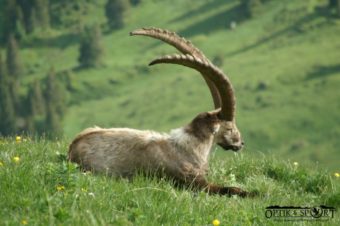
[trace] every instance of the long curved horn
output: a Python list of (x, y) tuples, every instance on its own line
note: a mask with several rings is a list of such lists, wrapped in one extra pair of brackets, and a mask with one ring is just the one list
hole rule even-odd
[[(141, 28), (130, 32), (130, 36), (136, 35), (140, 35), (152, 37), (163, 41), (173, 46), (182, 53), (185, 54), (189, 54), (196, 57), (209, 62), (208, 58), (197, 48), (189, 41), (173, 32), (170, 32), (170, 31), (157, 28)], [(222, 105), (221, 98), (219, 93), (214, 83), (210, 81), (210, 79), (203, 75), (203, 77), (209, 88), (213, 99), (214, 105), (216, 109), (221, 107)]]
[(199, 58), (203, 60), (208, 60), (205, 55), (188, 40), (187, 40), (183, 37), (181, 37), (174, 32), (157, 28), (140, 28), (142, 29), (137, 29), (131, 32), (130, 33), (131, 36), (136, 35), (140, 35), (152, 37), (163, 41), (173, 46), (182, 53), (185, 54), (189, 54)]
[(235, 112), (236, 104), (235, 97), (232, 85), (228, 77), (218, 68), (209, 62), (188, 54), (184, 55), (174, 54), (176, 55), (167, 55), (156, 59), (152, 61), (149, 65), (153, 65), (162, 63), (177, 64), (192, 68), (198, 71), (206, 78), (212, 81), (216, 86), (221, 96), (222, 104), (221, 114), (221, 118), (228, 121), (235, 121)]

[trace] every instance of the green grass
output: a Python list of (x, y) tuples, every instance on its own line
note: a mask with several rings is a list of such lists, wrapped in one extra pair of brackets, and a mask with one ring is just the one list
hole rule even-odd
[[(28, 84), (37, 78), (44, 78), (52, 65), (57, 72), (70, 71), (74, 91), (69, 93), (69, 106), (63, 121), (65, 138), (58, 142), (44, 141), (16, 143), (9, 139), (0, 141), (0, 161), (4, 164), (0, 169), (0, 225), (17, 225), (25, 219), (31, 225), (172, 225), (208, 225), (215, 219), (219, 219), (222, 225), (276, 225), (277, 223), (264, 218), (265, 206), (276, 205), (313, 206), (323, 204), (339, 207), (339, 180), (332, 175), (339, 171), (340, 121), (340, 50), (340, 20), (325, 14), (326, 0), (316, 1), (270, 1), (259, 16), (246, 20), (237, 9), (238, 1), (189, 1), (175, 0), (170, 1), (144, 1), (137, 7), (131, 8), (125, 16), (126, 25), (123, 29), (102, 35), (105, 54), (103, 67), (85, 70), (74, 70), (77, 66), (79, 39), (76, 33), (77, 27), (51, 29), (46, 32), (38, 32), (26, 38), (21, 44), (21, 56), (28, 74), (22, 80), (23, 87), (21, 93), (25, 92)], [(212, 110), (213, 104), (207, 87), (199, 74), (186, 68), (170, 65), (146, 66), (153, 59), (161, 55), (176, 52), (171, 47), (146, 37), (129, 37), (128, 32), (144, 26), (159, 27), (175, 31), (191, 40), (211, 59), (221, 55), (225, 61), (221, 67), (229, 76), (235, 88), (237, 100), (237, 122), (247, 146), (240, 156), (218, 150), (211, 158), (210, 180), (222, 184), (234, 184), (248, 190), (259, 190), (262, 196), (252, 199), (228, 198), (175, 189), (170, 182), (137, 176), (134, 181), (117, 180), (99, 175), (85, 175), (64, 160), (68, 144), (75, 135), (85, 128), (96, 125), (104, 127), (127, 127), (165, 131), (185, 125), (200, 112)], [(98, 23), (105, 24), (103, 6), (106, 0), (99, 0), (90, 6), (87, 14), (79, 15), (86, 24)], [(231, 31), (228, 24), (233, 20), (237, 21), (237, 28)], [(340, 216), (336, 212), (336, 219), (325, 224), (337, 225)], [(12, 160), (17, 154), (21, 159), (17, 165)], [(66, 187), (64, 191), (57, 191), (57, 185)], [(231, 173), (236, 175), (236, 181), (232, 181)], [(296, 222), (303, 225), (309, 222)], [(292, 162), (300, 163), (297, 167)]]
[[(258, 160), (251, 159), (246, 153), (234, 155), (227, 158), (222, 158), (219, 152), (212, 154), (209, 176), (209, 180), (219, 184), (239, 186), (247, 190), (256, 190), (260, 193), (259, 197), (242, 199), (235, 197), (210, 196), (202, 192), (195, 193), (184, 189), (174, 188), (171, 182), (150, 177), (136, 176), (133, 181), (122, 179), (116, 179), (102, 175), (85, 174), (78, 169), (76, 165), (66, 162), (66, 151), (68, 143), (64, 141), (50, 142), (45, 140), (35, 141), (16, 142), (12, 139), (1, 140), (0, 149), (0, 160), (2, 164), (0, 168), (0, 188), (1, 192), (0, 201), (0, 225), (20, 225), (25, 221), (30, 225), (184, 225), (210, 225), (214, 219), (220, 220), (222, 225), (278, 225), (276, 221), (265, 219), (265, 208), (270, 205), (303, 206), (312, 206), (326, 205), (340, 208), (340, 179), (319, 167), (309, 168), (286, 161), (280, 161), (274, 158), (261, 156)], [(336, 211), (335, 218), (324, 223), (328, 225), (338, 225), (340, 215)], [(300, 225), (306, 225), (311, 222), (295, 222)], [(20, 162), (14, 162), (13, 157), (20, 157)], [(288, 221), (279, 225), (292, 225)]]

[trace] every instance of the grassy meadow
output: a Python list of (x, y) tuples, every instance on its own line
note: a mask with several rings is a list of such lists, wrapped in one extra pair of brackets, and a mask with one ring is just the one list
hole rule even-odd
[[(173, 187), (171, 181), (161, 180), (151, 177), (136, 176), (133, 181), (111, 178), (104, 175), (93, 175), (89, 172), (83, 173), (73, 164), (67, 162), (65, 153), (68, 143), (63, 141), (57, 142), (27, 140), (18, 142), (14, 140), (1, 140), (0, 148), (5, 151), (0, 152), (0, 176), (1, 180), (0, 213), (0, 225), (132, 225), (212, 225), (212, 221), (216, 219), (223, 225), (289, 225), (293, 222), (280, 222), (265, 218), (265, 208), (272, 205), (301, 206), (312, 206), (326, 205), (339, 208), (340, 192), (339, 194), (340, 180), (320, 167), (309, 169), (293, 162), (283, 161), (262, 156), (256, 160), (242, 154), (232, 156), (228, 158), (222, 158), (217, 152), (212, 156), (209, 180), (217, 183), (238, 186), (250, 191), (256, 190), (261, 194), (257, 197), (244, 199), (233, 197), (210, 196), (202, 192), (195, 193), (188, 190)], [(337, 211), (333, 219), (326, 221), (317, 221), (295, 222), (294, 225), (307, 225), (312, 224), (338, 225), (340, 217)]]
[[(242, 14), (237, 0), (184, 1), (180, 0), (166, 1), (145, 0), (136, 7), (131, 7), (124, 16), (125, 27), (109, 33), (105, 28), (104, 0), (88, 3), (87, 14), (79, 15), (83, 24), (99, 23), (103, 26), (104, 63), (102, 67), (78, 70), (79, 41), (77, 24), (68, 28), (55, 28), (26, 37), (22, 42), (20, 52), (27, 74), (23, 79), (21, 94), (26, 92), (26, 86), (36, 79), (45, 77), (51, 66), (60, 74), (70, 72), (72, 89), (68, 94), (68, 108), (63, 121), (64, 138), (57, 141), (31, 138), (21, 134), (21, 140), (16, 142), (14, 137), (0, 138), (0, 225), (205, 225), (210, 225), (215, 218), (225, 225), (291, 225), (292, 222), (278, 222), (264, 218), (265, 208), (270, 205), (303, 206), (327, 205), (340, 208), (340, 178), (335, 176), (340, 174), (340, 50), (340, 20), (328, 15), (325, 9), (328, 0), (269, 1), (256, 17), (249, 19)], [(151, 129), (165, 132), (184, 125), (199, 113), (213, 109), (213, 103), (208, 89), (200, 75), (195, 71), (183, 67), (168, 65), (146, 66), (150, 61), (159, 56), (176, 52), (172, 47), (147, 37), (130, 37), (129, 32), (138, 28), (151, 26), (172, 30), (192, 41), (209, 59), (222, 58), (221, 67), (231, 79), (235, 89), (237, 101), (237, 123), (246, 143), (245, 149), (239, 155), (217, 149), (212, 153), (209, 179), (220, 184), (236, 185), (248, 190), (257, 190), (261, 195), (251, 199), (231, 198), (207, 195), (174, 188), (171, 182), (138, 176), (132, 181), (118, 180), (101, 175), (80, 172), (76, 166), (66, 162), (67, 146), (77, 133), (90, 126), (113, 127), (130, 127), (140, 129)], [(319, 224), (339, 226), (340, 216), (337, 211), (334, 219), (326, 222), (293, 222), (297, 225)], [(232, 30), (229, 24), (236, 20), (236, 27)]]

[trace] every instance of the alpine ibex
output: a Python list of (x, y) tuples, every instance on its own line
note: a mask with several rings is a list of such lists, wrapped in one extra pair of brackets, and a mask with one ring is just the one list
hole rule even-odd
[(115, 176), (130, 177), (138, 171), (147, 172), (160, 172), (180, 183), (204, 190), (211, 194), (247, 196), (249, 193), (237, 187), (224, 187), (209, 183), (205, 178), (208, 167), (208, 157), (215, 142), (224, 149), (236, 151), (240, 150), (244, 144), (235, 122), (235, 98), (232, 85), (227, 76), (207, 59), (203, 53), (190, 42), (174, 33), (169, 31), (155, 28), (144, 28), (133, 31), (129, 35), (140, 35), (152, 37), (163, 41), (177, 48), (182, 54), (168, 55), (153, 60), (149, 65), (164, 63), (177, 64), (192, 68), (201, 73), (210, 90), (216, 110), (199, 114), (186, 126), (173, 130), (168, 134), (159, 133), (152, 131), (143, 131), (126, 128), (115, 128), (105, 129), (97, 127), (87, 129), (82, 132), (74, 139), (69, 148), (69, 160), (78, 164), (85, 170), (90, 170), (96, 172), (104, 172)]

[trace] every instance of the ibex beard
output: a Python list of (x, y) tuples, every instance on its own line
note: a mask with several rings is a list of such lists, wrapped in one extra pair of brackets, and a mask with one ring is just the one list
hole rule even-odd
[(97, 127), (87, 129), (80, 133), (72, 142), (69, 149), (69, 160), (78, 164), (85, 170), (90, 170), (96, 172), (101, 172), (120, 177), (131, 177), (138, 172), (152, 172), (172, 178), (177, 183), (187, 185), (195, 189), (200, 189), (212, 194), (246, 196), (250, 194), (237, 187), (227, 187), (211, 184), (205, 178), (208, 168), (208, 161), (213, 145), (217, 144), (226, 150), (239, 151), (244, 145), (239, 131), (236, 126), (235, 119), (235, 99), (233, 89), (227, 76), (207, 59), (203, 53), (186, 40), (171, 32), (155, 28), (143, 28), (130, 33), (132, 35), (143, 35), (159, 39), (177, 48), (184, 55), (175, 55), (162, 57), (152, 61), (150, 65), (162, 63), (180, 64), (195, 69), (201, 73), (211, 92), (215, 106), (215, 110), (199, 114), (186, 126), (173, 130), (168, 134), (151, 131), (144, 131), (126, 128), (115, 128), (105, 129)]

